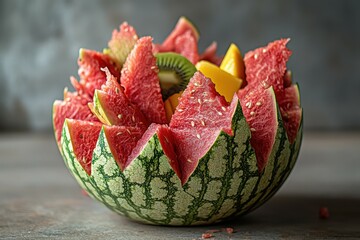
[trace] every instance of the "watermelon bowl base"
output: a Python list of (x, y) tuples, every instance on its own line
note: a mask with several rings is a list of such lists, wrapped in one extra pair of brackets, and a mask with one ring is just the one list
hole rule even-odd
[(173, 169), (168, 158), (165, 154), (160, 141), (159, 133), (155, 130), (138, 155), (124, 170), (120, 169), (110, 149), (104, 130), (101, 130), (92, 157), (91, 172), (89, 176), (75, 156), (69, 126), (65, 120), (61, 141), (62, 154), (65, 164), (82, 188), (93, 198), (99, 201), (113, 211), (141, 223), (156, 225), (186, 226), (195, 225), (204, 225), (216, 223), (249, 213), (264, 203), (274, 195), (289, 175), (298, 157), (302, 139), (302, 119), (295, 141), (290, 145), (277, 105), (278, 123), (275, 141), (268, 161), (262, 172), (258, 171), (256, 156), (254, 151), (250, 144), (251, 132), (238, 102), (232, 118), (233, 137), (220, 130), (218, 135), (208, 152), (201, 158), (198, 165), (184, 185)]

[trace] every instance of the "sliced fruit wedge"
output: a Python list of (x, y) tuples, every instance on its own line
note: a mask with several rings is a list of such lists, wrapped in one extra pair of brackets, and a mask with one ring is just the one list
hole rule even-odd
[(201, 61), (196, 64), (196, 68), (201, 72), (207, 77), (211, 79), (215, 86), (216, 91), (221, 95), (224, 96), (227, 102), (231, 102), (232, 99), (234, 95), (240, 88), (242, 84), (242, 80), (225, 71), (221, 69), (217, 66), (207, 61)]
[[(91, 50), (81, 48), (79, 51), (78, 65), (79, 65), (78, 73), (80, 77), (80, 82), (76, 84), (80, 84), (84, 92), (86, 92), (92, 98), (96, 89), (100, 89), (102, 85), (106, 82), (106, 74), (100, 69), (107, 68), (111, 74), (118, 78), (120, 77), (120, 73), (119, 69), (114, 62), (111, 57), (105, 54)], [(75, 78), (72, 82), (74, 83)]]
[(168, 51), (174, 48), (175, 44), (176, 38), (182, 35), (188, 31), (190, 31), (197, 41), (198, 41), (200, 35), (197, 29), (191, 21), (185, 17), (181, 16), (183, 17), (180, 17), (174, 29), (164, 41), (161, 46), (162, 50), (164, 51)]
[(138, 107), (147, 119), (149, 123), (157, 123), (162, 124), (167, 123), (166, 115), (160, 87), (158, 74), (159, 70), (156, 64), (156, 59), (152, 52), (153, 48), (152, 37), (142, 37), (137, 42), (124, 63), (121, 73), (121, 85), (124, 89), (124, 93), (131, 103)]
[(103, 51), (104, 53), (109, 55), (117, 64), (120, 69), (125, 62), (127, 57), (135, 45), (135, 44), (138, 39), (137, 33), (136, 32), (134, 28), (126, 22), (125, 22), (120, 25), (120, 31), (114, 30), (112, 34), (112, 37), (108, 44), (108, 48), (104, 49)]
[(106, 69), (104, 69), (107, 75), (107, 79), (106, 84), (103, 85), (101, 90), (96, 90), (94, 95), (94, 99), (93, 103), (88, 104), (91, 110), (99, 119), (103, 123), (107, 125), (113, 125), (135, 127), (139, 128), (141, 130), (145, 131), (148, 126), (146, 119), (138, 107), (130, 102), (125, 95), (121, 87), (114, 76)]
[(242, 55), (240, 51), (237, 46), (233, 43), (232, 43), (228, 49), (224, 58), (222, 62), (221, 61), (220, 69), (221, 69), (231, 74), (236, 77), (241, 78), (239, 79), (245, 80), (245, 67)]

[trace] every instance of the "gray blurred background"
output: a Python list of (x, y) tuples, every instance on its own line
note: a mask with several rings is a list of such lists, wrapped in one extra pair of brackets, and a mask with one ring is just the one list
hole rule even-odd
[(52, 102), (56, 99), (61, 99), (64, 86), (70, 86), (69, 79), (71, 75), (77, 76), (77, 64), (78, 50), (82, 47), (102, 51), (111, 36), (112, 30), (125, 20), (135, 27), (139, 35), (152, 35), (156, 42), (161, 42), (172, 29), (181, 14), (186, 16), (196, 24), (200, 31), (200, 51), (214, 40), (218, 42), (219, 54), (224, 54), (229, 44), (234, 41), (243, 52), (265, 45), (269, 42), (284, 37), (289, 37), (293, 40), (288, 46), (294, 51), (288, 66), (293, 71), (295, 80), (301, 84), (302, 104), (305, 110), (305, 130), (310, 131), (339, 131), (360, 130), (360, 79), (359, 75), (360, 63), (360, 0), (326, 1), (303, 0), (289, 1), (284, 0), (272, 1), (259, 0), (247, 1), (197, 1), (193, 0), (171, 1), (107, 1), (85, 0), (72, 1), (20, 0), (0, 0), (0, 132), (9, 131), (52, 131), (51, 116)]

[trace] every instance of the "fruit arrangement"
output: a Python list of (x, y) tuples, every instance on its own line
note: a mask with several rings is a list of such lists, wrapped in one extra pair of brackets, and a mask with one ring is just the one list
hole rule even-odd
[(216, 55), (216, 43), (211, 44), (201, 55), (198, 50), (199, 33), (190, 21), (182, 17), (162, 44), (155, 44), (150, 36), (138, 37), (134, 28), (125, 22), (121, 25), (119, 30), (114, 30), (107, 47), (103, 53), (81, 48), (78, 61), (80, 80), (70, 78), (75, 91), (64, 90), (64, 100), (55, 100), (53, 107), (53, 122), (56, 140), (66, 165), (83, 189), (92, 197), (116, 212), (139, 222), (161, 225), (191, 225), (208, 224), (248, 213), (263, 204), (278, 190), (290, 173), (298, 156), (302, 138), (302, 112), (298, 85), (292, 82), (292, 74), (285, 66), (292, 52), (286, 47), (289, 39), (277, 40), (264, 47), (246, 53), (244, 59), (236, 45), (232, 43), (223, 58)]

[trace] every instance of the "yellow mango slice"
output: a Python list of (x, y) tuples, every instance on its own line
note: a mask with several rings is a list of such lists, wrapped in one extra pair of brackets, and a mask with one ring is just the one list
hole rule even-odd
[(240, 89), (242, 82), (241, 78), (236, 77), (229, 73), (221, 69), (217, 66), (207, 61), (201, 61), (196, 64), (196, 68), (203, 74), (207, 77), (211, 79), (215, 86), (216, 91), (221, 95), (225, 97), (226, 101), (230, 102), (232, 99), (235, 93), (236, 92)]
[(232, 43), (228, 49), (222, 62), (221, 61), (220, 69), (221, 69), (231, 74), (236, 77), (243, 79), (245, 79), (245, 68), (243, 58), (240, 51), (237, 46), (233, 43)]

